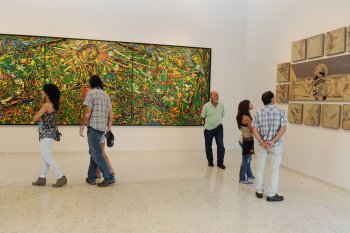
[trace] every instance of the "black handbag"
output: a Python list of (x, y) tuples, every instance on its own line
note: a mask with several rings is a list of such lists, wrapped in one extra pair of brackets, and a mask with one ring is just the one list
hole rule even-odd
[(57, 125), (56, 126), (56, 130), (55, 135), (56, 133), (56, 139), (54, 140), (59, 141), (61, 140), (62, 133), (59, 132)]

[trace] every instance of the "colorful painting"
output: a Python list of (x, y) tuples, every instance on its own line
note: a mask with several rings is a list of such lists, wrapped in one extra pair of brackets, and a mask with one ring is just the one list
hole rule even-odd
[(325, 127), (330, 128), (338, 129), (340, 126), (341, 106), (342, 105), (336, 104), (323, 104), (321, 108), (321, 126)]
[(324, 34), (320, 34), (309, 38), (307, 38), (307, 51), (306, 55), (308, 59), (319, 57), (322, 57), (324, 54)]
[(344, 104), (343, 107), (342, 129), (346, 130), (350, 130), (350, 105), (348, 104)]
[(321, 105), (319, 104), (304, 104), (303, 109), (303, 124), (307, 125), (318, 126), (320, 125), (320, 115)]
[(326, 33), (325, 46), (325, 55), (331, 55), (341, 53), (346, 51), (346, 27), (342, 27), (342, 28), (337, 29)]
[(296, 41), (292, 43), (292, 48), (291, 55), (292, 53), (291, 60), (293, 62), (304, 60), (306, 59), (306, 39), (301, 39), (303, 40)]
[(345, 55), (307, 62), (292, 65), (290, 73), (290, 100), (306, 100), (329, 101), (350, 101), (350, 55)]
[(277, 65), (277, 82), (288, 82), (289, 80), (290, 67), (290, 63), (282, 63)]
[(209, 100), (211, 49), (203, 48), (107, 41), (10, 35), (0, 35), (0, 84), (1, 88), (0, 99), (0, 124), (34, 124), (32, 116), (42, 104), (40, 91), (45, 83), (55, 83), (61, 91), (61, 110), (59, 114), (59, 123), (66, 125), (75, 125), (80, 123), (83, 106), (83, 99), (89, 87), (88, 83), (89, 77), (93, 74), (99, 74), (103, 81), (105, 91), (111, 96), (116, 125), (147, 125), (190, 126), (201, 125), (200, 113), (203, 105)]
[(289, 101), (289, 84), (278, 84), (280, 85), (276, 85), (276, 102), (279, 103), (288, 103)]
[(297, 124), (301, 124), (302, 123), (303, 111), (303, 104), (295, 103), (290, 103), (288, 107), (288, 122)]

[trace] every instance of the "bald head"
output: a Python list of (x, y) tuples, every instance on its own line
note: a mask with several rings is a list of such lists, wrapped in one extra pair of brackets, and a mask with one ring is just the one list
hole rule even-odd
[(210, 92), (211, 103), (215, 105), (218, 103), (219, 99), (219, 93), (216, 91), (214, 90)]

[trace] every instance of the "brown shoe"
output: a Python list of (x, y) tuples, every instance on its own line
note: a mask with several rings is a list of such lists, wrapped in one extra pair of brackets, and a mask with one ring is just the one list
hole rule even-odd
[(66, 184), (67, 184), (67, 180), (66, 176), (62, 176), (61, 178), (57, 180), (56, 184), (53, 184), (52, 187), (60, 187)]
[(46, 184), (46, 178), (37, 177), (39, 178), (34, 182), (32, 182), (32, 185), (37, 186), (45, 186)]

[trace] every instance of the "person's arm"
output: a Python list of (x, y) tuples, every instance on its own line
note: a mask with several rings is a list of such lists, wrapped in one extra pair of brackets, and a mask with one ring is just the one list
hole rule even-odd
[(112, 110), (112, 108), (109, 109), (108, 122), (107, 131), (111, 131), (112, 126), (114, 118), (114, 114)]
[(247, 125), (250, 130), (253, 130), (252, 121), (252, 119), (248, 116), (244, 116), (242, 122), (243, 124)]
[(33, 121), (41, 121), (41, 119), (42, 115), (46, 113), (48, 110), (49, 105), (46, 103), (40, 108), (40, 109), (33, 117)]
[(204, 126), (205, 123), (206, 113), (206, 109), (205, 104), (202, 109), (201, 116), (202, 120), (201, 121)]
[(252, 130), (254, 136), (257, 140), (260, 145), (262, 145), (264, 141), (262, 138), (262, 137), (259, 132), (257, 128), (253, 127)]
[(281, 125), (280, 129), (278, 131), (271, 141), (266, 142), (268, 143), (272, 146), (282, 137), (286, 130), (286, 125)]
[(84, 132), (84, 126), (88, 124), (90, 117), (91, 117), (92, 109), (90, 106), (86, 105), (85, 111), (83, 117), (80, 128), (80, 136), (83, 137), (84, 137), (83, 130)]
[(253, 134), (261, 146), (266, 150), (270, 148), (271, 146), (268, 142), (264, 141), (257, 128), (253, 127), (253, 131), (252, 129)]

